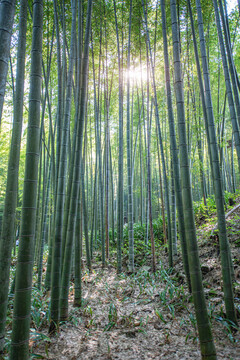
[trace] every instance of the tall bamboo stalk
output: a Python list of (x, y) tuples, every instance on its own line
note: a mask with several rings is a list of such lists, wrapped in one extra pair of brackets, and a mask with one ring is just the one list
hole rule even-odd
[(172, 31), (173, 50), (174, 72), (175, 77), (174, 81), (177, 109), (180, 163), (181, 185), (183, 199), (183, 203), (185, 230), (187, 244), (189, 265), (192, 291), (195, 310), (200, 341), (202, 359), (216, 359), (216, 352), (210, 327), (202, 282), (202, 278), (198, 250), (193, 208), (190, 176), (186, 133), (184, 99), (183, 84), (181, 67), (179, 33), (177, 19), (176, 0), (170, 0), (171, 9)]
[(210, 83), (206, 50), (201, 4), (201, 0), (196, 0), (198, 23), (200, 42), (200, 48), (201, 52), (205, 91), (205, 96), (207, 115), (207, 121), (210, 144), (209, 143), (210, 148), (212, 167), (212, 174), (214, 185), (215, 198), (217, 211), (220, 246), (222, 272), (225, 304), (227, 316), (228, 319), (234, 322), (237, 322), (234, 304), (234, 300), (231, 276), (231, 271), (232, 265), (230, 249), (227, 236), (224, 206), (224, 198), (223, 193), (217, 146), (212, 100)]
[(20, 239), (16, 275), (16, 280), (14, 306), (10, 360), (27, 360), (29, 357), (29, 338), (30, 318), (31, 300), (32, 278), (33, 259), (34, 249), (34, 238), (36, 215), (37, 186), (38, 174), (39, 151), (40, 131), (39, 127), (40, 117), (41, 88), (42, 76), (41, 72), (42, 68), (42, 38), (43, 16), (43, 4), (41, 0), (35, 0), (33, 4), (33, 23), (31, 61), (31, 71), (29, 101), (29, 111), (27, 145), (25, 169), (23, 198)]
[(23, 109), (24, 82), (25, 66), (26, 35), (27, 27), (27, 0), (22, 0), (20, 6), (19, 30), (18, 43), (17, 64), (16, 85), (14, 101), (14, 114), (12, 134), (11, 147), (9, 155), (6, 191), (2, 224), (2, 229), (0, 241), (0, 353), (3, 349), (4, 343), (4, 333), (7, 309), (8, 290), (9, 284), (9, 278), (11, 259), (11, 252), (15, 238), (15, 221), (18, 190), (18, 174), (19, 170), (20, 148), (22, 127)]

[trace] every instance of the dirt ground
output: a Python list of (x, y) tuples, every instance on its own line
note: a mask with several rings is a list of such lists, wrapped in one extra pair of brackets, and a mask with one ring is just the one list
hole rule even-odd
[[(35, 354), (41, 354), (42, 358), (58, 360), (102, 360), (106, 359), (137, 360), (166, 359), (164, 360), (187, 359), (201, 359), (199, 343), (196, 328), (193, 305), (186, 286), (180, 258), (176, 263), (174, 272), (170, 274), (166, 271), (168, 267), (167, 262), (167, 255), (163, 252), (159, 255), (157, 276), (151, 273), (149, 264), (141, 268), (135, 276), (119, 275), (111, 264), (103, 271), (99, 265), (95, 264), (92, 273), (84, 275), (83, 284), (83, 305), (81, 309), (70, 306), (70, 322), (61, 326), (60, 333), (47, 342), (34, 343), (32, 350)], [(203, 279), (218, 359), (225, 360), (229, 359), (240, 360), (240, 332), (230, 333), (228, 324), (224, 319), (224, 308), (218, 240), (216, 236), (209, 237), (210, 228), (215, 225), (204, 224), (198, 230), (198, 235), (201, 240), (199, 247), (202, 269)], [(240, 309), (240, 248), (238, 242), (238, 238), (240, 231), (240, 224), (236, 217), (240, 215), (239, 209), (228, 220), (230, 239), (236, 278), (236, 289), (235, 294), (236, 306)]]

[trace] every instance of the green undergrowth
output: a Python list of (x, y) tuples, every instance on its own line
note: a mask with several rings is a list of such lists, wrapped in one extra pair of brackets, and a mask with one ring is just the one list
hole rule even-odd
[[(149, 225), (147, 230), (146, 224), (138, 222), (133, 224), (134, 240), (134, 258), (135, 266), (138, 268), (151, 262), (151, 245), (150, 232)], [(153, 223), (153, 230), (156, 252), (158, 253), (163, 244), (163, 220), (161, 216), (157, 219), (153, 220), (152, 225)], [(126, 223), (123, 229), (123, 266), (127, 265), (129, 252), (129, 245), (128, 238), (129, 240), (128, 231), (128, 224)], [(112, 238), (112, 232), (111, 229), (109, 234), (110, 248), (110, 252), (113, 257), (116, 253), (116, 243), (113, 243)], [(117, 236), (115, 232), (115, 240)], [(114, 264), (116, 266), (116, 260)]]
[[(213, 215), (216, 215), (216, 205), (214, 195), (210, 195), (206, 200), (206, 206), (204, 203), (203, 199), (199, 201), (195, 201), (193, 204), (196, 222), (200, 226), (203, 222), (208, 221), (212, 218)], [(230, 210), (234, 205), (236, 201), (240, 194), (239, 189), (236, 193), (232, 193), (225, 191), (224, 195), (225, 209), (226, 210)]]

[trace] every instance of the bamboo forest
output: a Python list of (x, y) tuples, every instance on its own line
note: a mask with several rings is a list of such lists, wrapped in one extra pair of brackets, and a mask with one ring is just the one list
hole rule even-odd
[(240, 18), (240, 0), (0, 0), (0, 359), (19, 360), (37, 359), (68, 360), (184, 360), (205, 359), (240, 360)]

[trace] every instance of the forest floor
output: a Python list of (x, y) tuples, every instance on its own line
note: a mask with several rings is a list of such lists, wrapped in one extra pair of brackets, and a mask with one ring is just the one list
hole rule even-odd
[[(128, 276), (124, 272), (118, 276), (110, 258), (108, 266), (102, 271), (100, 263), (94, 264), (92, 273), (85, 273), (83, 280), (83, 308), (76, 308), (72, 306), (73, 294), (72, 290), (70, 301), (70, 322), (61, 325), (59, 334), (49, 339), (45, 328), (46, 339), (32, 342), (32, 352), (40, 355), (32, 358), (41, 358), (59, 360), (89, 360), (120, 359), (124, 360), (179, 359), (200, 359), (201, 357), (194, 313), (193, 305), (187, 289), (180, 258), (177, 261), (172, 272), (168, 272), (168, 260), (163, 247), (158, 256), (158, 268), (155, 275), (151, 273), (150, 258), (146, 259), (145, 265), (138, 269), (135, 275)], [(218, 358), (223, 360), (240, 359), (240, 331), (232, 332), (229, 324), (224, 317), (224, 308), (218, 240), (216, 236), (211, 236), (211, 230), (216, 224), (216, 220), (213, 216), (210, 220), (201, 222), (198, 228), (199, 250), (207, 302)], [(235, 290), (236, 307), (240, 310), (240, 242), (239, 238), (240, 230), (240, 209), (237, 209), (227, 220), (230, 241), (236, 277)]]

